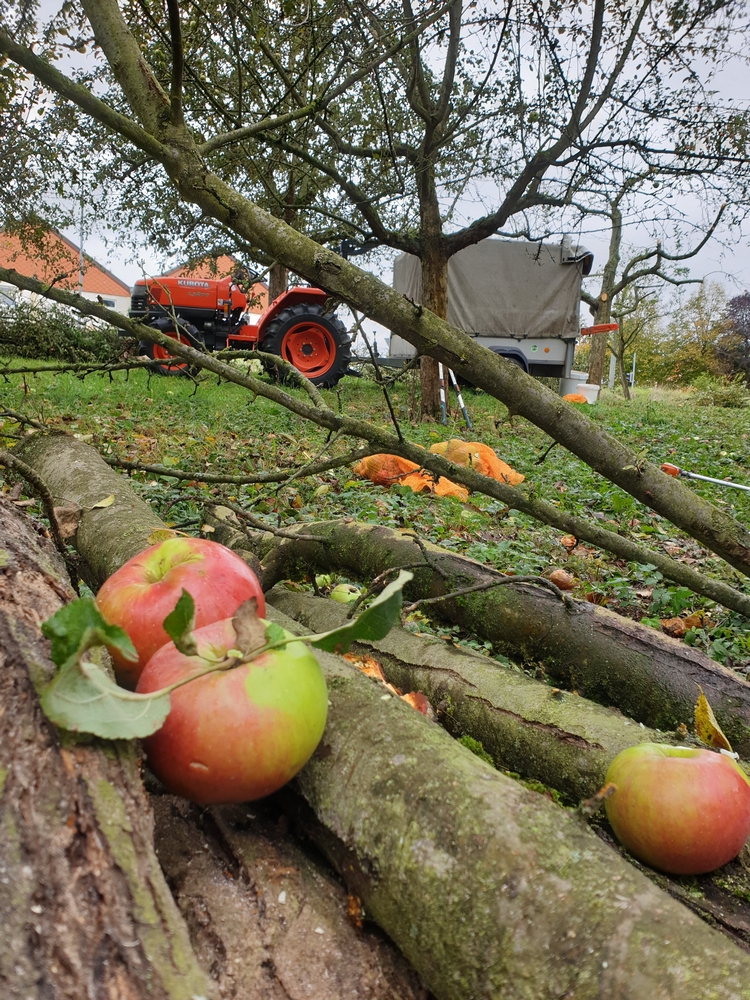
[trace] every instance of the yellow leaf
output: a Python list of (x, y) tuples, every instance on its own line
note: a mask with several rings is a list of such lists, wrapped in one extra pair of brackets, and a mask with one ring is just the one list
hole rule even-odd
[(204, 523), (201, 527), (201, 533), (211, 533), (215, 532), (215, 528), (212, 526)]
[(712, 710), (701, 688), (700, 693), (695, 706), (694, 721), (697, 737), (705, 744), (713, 748), (722, 749), (732, 752), (732, 747), (719, 726)]
[(177, 532), (173, 530), (164, 528), (166, 529), (156, 529), (148, 536), (147, 541), (149, 545), (154, 545), (172, 538), (176, 536)]
[(115, 494), (110, 494), (110, 495), (98, 502), (92, 505), (91, 509), (95, 509), (106, 508), (110, 506), (114, 503), (115, 499)]

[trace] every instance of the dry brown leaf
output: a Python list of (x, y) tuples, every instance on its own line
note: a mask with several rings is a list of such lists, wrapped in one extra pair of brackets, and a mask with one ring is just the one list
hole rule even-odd
[(55, 507), (53, 511), (58, 530), (61, 538), (65, 539), (73, 537), (75, 535), (82, 516), (82, 508), (77, 507)]
[(236, 647), (242, 654), (248, 654), (264, 645), (266, 641), (265, 637), (266, 625), (258, 616), (258, 605), (257, 598), (252, 597), (241, 604), (233, 616), (232, 624), (236, 634)]
[(381, 682), (386, 683), (382, 669), (378, 661), (371, 657), (366, 655), (359, 656), (352, 653), (345, 653), (343, 658), (354, 665), (365, 675)]
[(566, 549), (570, 552), (578, 544), (575, 536), (569, 535), (564, 535), (560, 540), (560, 544)]
[(554, 569), (547, 578), (561, 590), (572, 590), (576, 586), (577, 580), (573, 575), (562, 569)]
[(660, 620), (660, 625), (665, 633), (675, 638), (682, 638), (687, 631), (686, 620), (678, 617)]
[(732, 753), (732, 747), (719, 725), (709, 704), (701, 688), (699, 687), (700, 693), (696, 702), (694, 714), (694, 723), (697, 737), (706, 745), (713, 748), (726, 750)]

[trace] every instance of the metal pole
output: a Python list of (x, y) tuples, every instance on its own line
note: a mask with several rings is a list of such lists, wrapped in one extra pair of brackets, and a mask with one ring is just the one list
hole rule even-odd
[(634, 351), (632, 362), (631, 379), (631, 383), (630, 387), (633, 388), (635, 387), (635, 382), (636, 360), (636, 354)]
[(614, 352), (611, 352), (609, 364), (608, 387), (612, 391), (614, 388), (616, 373), (616, 358)]
[(450, 379), (455, 389), (457, 395), (458, 401), (467, 429), (471, 431), (472, 427), (468, 413), (464, 403), (456, 377), (452, 370), (448, 369)]
[(447, 424), (446, 386), (445, 382), (444, 369), (442, 363), (438, 363), (439, 375), (440, 408), (441, 412), (441, 424)]

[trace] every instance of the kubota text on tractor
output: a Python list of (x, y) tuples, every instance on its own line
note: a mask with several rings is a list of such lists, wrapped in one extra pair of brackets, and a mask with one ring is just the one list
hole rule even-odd
[[(132, 290), (130, 316), (186, 344), (210, 350), (235, 349), (258, 349), (285, 359), (317, 386), (332, 387), (346, 374), (351, 358), (351, 341), (344, 326), (334, 313), (323, 312), (328, 295), (322, 289), (298, 286), (289, 289), (277, 298), (260, 314), (247, 313), (247, 296), (231, 277), (215, 279), (165, 276), (138, 280)], [(139, 351), (153, 359), (156, 369), (164, 374), (179, 374), (186, 366), (184, 362), (168, 361), (171, 356), (164, 348), (143, 340)], [(273, 366), (266, 367), (274, 374)]]

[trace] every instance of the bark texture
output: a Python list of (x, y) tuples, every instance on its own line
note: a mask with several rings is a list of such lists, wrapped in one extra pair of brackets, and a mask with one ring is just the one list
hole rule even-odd
[[(604, 784), (607, 767), (615, 755), (628, 746), (648, 741), (701, 744), (688, 737), (667, 734), (639, 726), (616, 710), (604, 708), (577, 695), (560, 692), (512, 668), (503, 667), (484, 656), (466, 653), (436, 638), (422, 637), (395, 627), (383, 641), (355, 643), (351, 651), (376, 657), (388, 681), (403, 691), (421, 691), (437, 710), (442, 725), (454, 736), (468, 735), (479, 741), (498, 767), (559, 791), (572, 804), (577, 804)], [(696, 877), (669, 877), (641, 867), (651, 880), (745, 947), (750, 946), (750, 854), (746, 847), (738, 858), (716, 872)], [(308, 632), (334, 629), (345, 622), (347, 611), (340, 604), (279, 586), (270, 591), (266, 599), (277, 609), (299, 621)], [(623, 855), (603, 816), (598, 814), (596, 831)]]
[[(370, 923), (361, 928), (348, 915), (349, 902), (346, 891), (324, 863), (309, 856), (287, 834), (288, 818), (269, 802), (203, 810), (173, 796), (154, 796), (153, 801), (156, 823), (156, 851), (176, 900), (186, 920), (195, 951), (217, 985), (221, 997), (233, 1000), (427, 1000), (427, 993), (418, 976), (388, 940)], [(359, 900), (351, 899), (352, 916), (359, 916)]]
[(365, 905), (366, 911), (386, 930), (440, 1000), (478, 1000), (486, 997), (522, 1000), (617, 998), (621, 1000), (750, 997), (750, 957), (662, 892), (602, 842), (581, 819), (498, 772), (453, 741), (448, 734), (337, 657), (319, 653), (330, 691), (329, 721), (319, 749), (282, 798)]
[[(552, 594), (527, 584), (506, 584), (493, 589), (441, 601), (431, 607), (437, 615), (493, 642), (495, 649), (519, 661), (536, 664), (551, 680), (605, 706), (612, 704), (640, 723), (667, 731), (691, 722), (699, 685), (703, 689), (731, 743), (743, 757), (750, 757), (750, 684), (699, 651), (601, 607), (577, 601), (572, 612)], [(462, 587), (491, 582), (493, 578), (482, 565), (428, 543), (416, 544), (411, 533), (354, 522), (321, 522), (305, 525), (305, 532), (328, 539), (324, 543), (276, 538), (258, 533), (253, 544), (248, 535), (216, 520), (216, 532), (212, 537), (232, 547), (252, 548), (262, 561), (264, 590), (285, 578), (301, 578), (310, 572), (335, 568), (367, 581), (391, 567), (414, 566), (415, 578), (406, 591), (410, 600), (447, 594)], [(423, 549), (428, 554), (430, 566), (424, 564)]]
[[(586, 1000), (615, 996), (622, 1000), (650, 997), (701, 1000), (712, 991), (717, 1000), (750, 999), (750, 958), (663, 893), (610, 850), (579, 819), (499, 773), (456, 744), (447, 733), (394, 698), (335, 656), (319, 655), (329, 686), (330, 716), (321, 746), (284, 798), (364, 905), (368, 914), (385, 930), (440, 1000), (471, 1000), (490, 996), (521, 1000), (549, 1000), (567, 995)], [(109, 507), (110, 530), (132, 528), (137, 517), (125, 503)]]
[(0, 904), (0, 994), (10, 1000), (185, 1000), (209, 995), (209, 984), (194, 956), (186, 929), (170, 894), (153, 851), (151, 813), (142, 786), (134, 747), (129, 744), (76, 741), (67, 736), (62, 740), (40, 711), (34, 687), (48, 680), (53, 670), (39, 624), (74, 595), (61, 562), (50, 542), (6, 502), (0, 501)]

